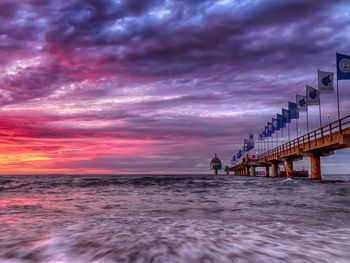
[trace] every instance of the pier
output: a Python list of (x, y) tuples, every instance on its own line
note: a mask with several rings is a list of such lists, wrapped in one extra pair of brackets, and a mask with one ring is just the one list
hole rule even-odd
[(293, 177), (295, 171), (293, 168), (293, 162), (301, 159), (305, 157), (309, 157), (311, 170), (310, 173), (310, 179), (317, 180), (321, 179), (321, 156), (328, 156), (334, 153), (334, 151), (350, 147), (350, 115), (348, 115), (336, 121), (323, 126), (306, 134), (257, 155), (256, 158), (252, 159), (248, 157), (243, 158), (242, 162), (236, 164), (231, 167), (231, 169), (236, 175), (245, 176), (255, 176), (257, 167), (265, 167), (265, 176), (275, 177), (280, 176), (279, 165), (284, 165), (285, 169), (285, 173), (287, 177)]

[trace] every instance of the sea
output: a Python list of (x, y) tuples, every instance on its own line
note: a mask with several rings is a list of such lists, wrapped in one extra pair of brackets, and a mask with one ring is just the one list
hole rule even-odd
[(248, 262), (309, 262), (350, 263), (350, 175), (333, 175), (323, 176), (323, 181), (312, 181), (306, 178), (288, 180), (281, 178), (197, 175), (24, 175), (22, 176), (0, 176), (0, 263), (37, 263), (41, 262), (60, 263), (82, 263), (86, 262), (103, 263), (123, 262), (156, 263), (188, 262), (192, 263), (231, 262), (243, 263)]

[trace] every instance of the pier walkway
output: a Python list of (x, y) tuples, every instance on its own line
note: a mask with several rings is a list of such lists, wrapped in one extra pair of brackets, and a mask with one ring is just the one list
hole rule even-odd
[(242, 162), (232, 166), (231, 169), (236, 175), (254, 176), (256, 173), (256, 167), (265, 167), (265, 175), (270, 176), (270, 168), (271, 166), (272, 177), (279, 176), (279, 165), (284, 164), (286, 176), (291, 178), (294, 174), (293, 161), (300, 160), (304, 157), (310, 157), (310, 164), (311, 170), (310, 179), (321, 179), (321, 174), (320, 157), (330, 155), (334, 153), (334, 151), (350, 147), (350, 115), (345, 117), (306, 134), (260, 154), (255, 159), (243, 158)]

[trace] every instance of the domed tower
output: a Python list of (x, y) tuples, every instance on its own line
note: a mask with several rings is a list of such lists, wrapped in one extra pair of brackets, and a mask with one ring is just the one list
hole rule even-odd
[(211, 160), (210, 165), (210, 169), (215, 171), (215, 175), (217, 175), (217, 171), (222, 169), (222, 164), (220, 159), (218, 158), (216, 153), (215, 152), (215, 157)]

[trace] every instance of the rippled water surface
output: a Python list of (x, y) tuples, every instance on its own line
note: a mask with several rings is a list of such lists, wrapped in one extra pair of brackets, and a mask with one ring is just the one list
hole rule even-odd
[(188, 175), (127, 175), (123, 176), (101, 175), (52, 176), (0, 176), (0, 262), (78, 262), (160, 262), (164, 263), (179, 262), (350, 262), (350, 176), (331, 176), (320, 182), (312, 182), (306, 179), (295, 179), (289, 182), (282, 178)]

